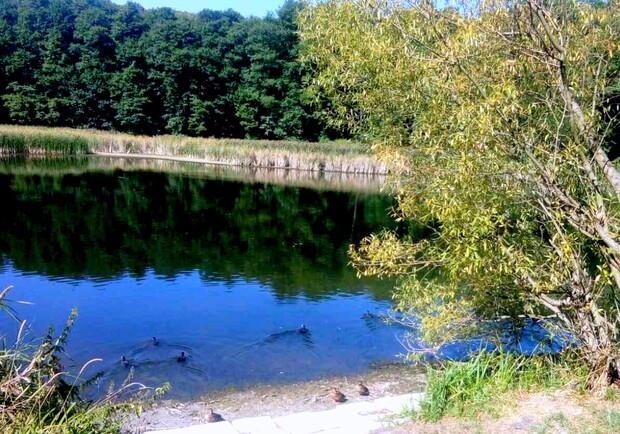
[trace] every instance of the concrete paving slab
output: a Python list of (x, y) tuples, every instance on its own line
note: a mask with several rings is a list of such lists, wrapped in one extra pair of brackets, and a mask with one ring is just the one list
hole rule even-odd
[(401, 412), (405, 409), (418, 408), (421, 398), (418, 394), (409, 394), (405, 395), (401, 395), (381, 398), (374, 401), (375, 406), (378, 408), (384, 409), (390, 412), (397, 414)]
[(374, 420), (372, 420), (373, 416), (369, 416), (371, 420), (367, 420), (356, 418), (345, 422), (339, 427), (332, 429), (323, 431), (319, 434), (367, 434), (378, 429), (389, 426), (388, 423), (381, 422)]
[(368, 414), (370, 415), (360, 416), (361, 420), (358, 422), (361, 424), (365, 424), (372, 425), (378, 427), (384, 427), (392, 425), (391, 421), (394, 416), (393, 414)]
[(347, 417), (332, 410), (327, 410), (318, 412), (307, 412), (290, 415), (278, 418), (274, 418), (274, 422), (285, 432), (291, 434), (311, 434), (339, 427), (343, 425), (343, 420)]
[(296, 413), (284, 416), (272, 418), (277, 427), (284, 432), (289, 433), (294, 432), (290, 430), (295, 429), (298, 425), (302, 424), (311, 418), (313, 413), (306, 411), (304, 412)]
[(264, 434), (279, 433), (284, 432), (279, 429), (274, 420), (268, 416), (260, 416), (262, 417), (257, 417), (237, 419), (232, 421), (233, 426), (240, 434)]
[(303, 412), (275, 418), (267, 416), (237, 419), (231, 423), (227, 421), (218, 423), (198, 425), (184, 428), (156, 431), (152, 431), (144, 434), (312, 434), (316, 433), (327, 434), (367, 434), (378, 429), (397, 425), (405, 420), (398, 415), (405, 408), (418, 408), (423, 395), (422, 393), (410, 394), (380, 398), (370, 402), (357, 402), (339, 405), (332, 409), (318, 412)]
[(367, 427), (355, 426), (346, 426), (348, 427), (343, 427), (321, 432), (320, 434), (368, 434), (374, 430)]
[(152, 431), (143, 434), (239, 434), (239, 432), (234, 428), (230, 422), (225, 421), (221, 422), (200, 425), (196, 425), (189, 427), (166, 430)]
[(344, 404), (339, 405), (333, 410), (342, 414), (365, 414), (371, 412), (376, 411), (376, 408), (372, 402), (360, 402), (356, 403)]

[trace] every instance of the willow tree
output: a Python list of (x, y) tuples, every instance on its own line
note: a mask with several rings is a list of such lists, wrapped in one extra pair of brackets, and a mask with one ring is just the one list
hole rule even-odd
[(395, 218), (425, 223), (434, 233), (422, 240), (391, 232), (369, 237), (352, 252), (353, 262), (361, 274), (399, 276), (396, 294), (399, 308), (419, 314), (424, 339), (436, 346), (498, 318), (558, 318), (545, 324), (560, 324), (575, 336), (591, 369), (591, 385), (598, 388), (617, 377), (620, 364), (619, 329), (620, 249), (620, 173), (605, 151), (607, 135), (615, 121), (609, 93), (619, 79), (611, 66), (620, 49), (620, 22), (616, 3), (594, 5), (572, 0), (490, 0), (440, 8), (430, 1), (330, 0), (308, 6), (300, 19), (304, 58), (314, 69), (313, 90), (332, 104), (332, 121), (345, 126), (370, 142), (375, 152), (392, 165), (398, 201)]

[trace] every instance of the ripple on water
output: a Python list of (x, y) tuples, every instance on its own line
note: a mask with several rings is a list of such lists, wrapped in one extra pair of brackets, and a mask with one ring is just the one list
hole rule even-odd
[[(127, 353), (125, 363), (120, 359), (105, 368), (97, 386), (99, 392), (107, 391), (110, 386), (120, 385), (126, 382), (129, 375), (133, 375), (130, 381), (152, 386), (157, 386), (167, 382), (174, 384), (174, 391), (173, 396), (187, 397), (192, 396), (200, 389), (199, 385), (203, 385), (209, 381), (209, 377), (202, 355), (190, 346), (179, 343), (160, 341), (156, 346), (150, 341)], [(183, 362), (178, 361), (183, 351), (185, 358)]]

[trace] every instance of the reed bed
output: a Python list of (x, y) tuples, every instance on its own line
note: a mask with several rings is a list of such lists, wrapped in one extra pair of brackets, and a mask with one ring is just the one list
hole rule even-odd
[(304, 170), (318, 172), (336, 172), (356, 174), (382, 175), (388, 172), (387, 166), (368, 155), (365, 147), (360, 144), (332, 142), (328, 143), (315, 143), (295, 141), (283, 141), (195, 138), (168, 135), (151, 137), (92, 130), (80, 130), (65, 128), (55, 128), (0, 125), (0, 155), (62, 155), (102, 154), (108, 156), (135, 156), (164, 157), (199, 163), (221, 164), (253, 168), (276, 168)]

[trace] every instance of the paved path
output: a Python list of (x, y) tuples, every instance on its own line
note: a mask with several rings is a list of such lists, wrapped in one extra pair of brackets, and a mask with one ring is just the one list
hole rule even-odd
[(422, 393), (416, 393), (380, 398), (373, 401), (344, 404), (340, 404), (332, 410), (313, 412), (302, 412), (279, 417), (264, 416), (260, 417), (244, 418), (228, 421), (167, 430), (151, 431), (144, 434), (312, 434), (316, 433), (327, 434), (366, 434), (378, 429), (399, 423), (398, 417), (404, 408), (418, 408), (423, 395)]

